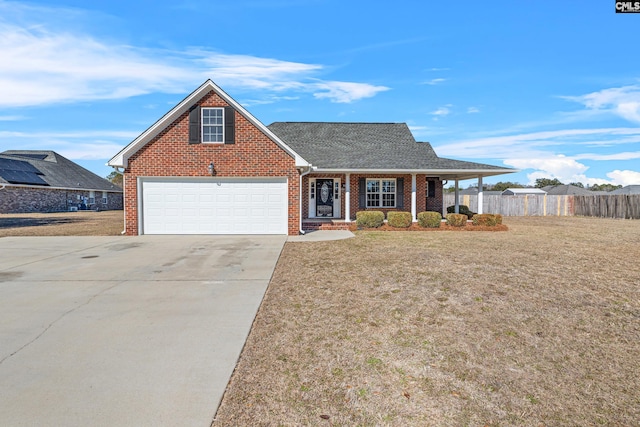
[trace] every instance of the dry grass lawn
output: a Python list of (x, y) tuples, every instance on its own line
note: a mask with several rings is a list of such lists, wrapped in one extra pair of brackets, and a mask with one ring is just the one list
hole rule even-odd
[(337, 242), (287, 243), (236, 370), (215, 419), (213, 426), (520, 426), (596, 425), (621, 426), (639, 425), (640, 410), (640, 221), (588, 218), (505, 218), (508, 232), (358, 232), (356, 238)]
[(123, 210), (98, 212), (90, 211), (47, 213), (5, 214), (0, 214), (0, 237), (11, 236), (90, 236), (119, 235), (124, 227)]

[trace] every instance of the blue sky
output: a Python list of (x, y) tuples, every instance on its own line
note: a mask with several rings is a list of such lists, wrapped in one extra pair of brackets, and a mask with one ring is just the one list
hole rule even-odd
[(485, 179), (490, 183), (507, 180), (528, 184), (541, 177), (557, 178), (564, 182), (640, 184), (640, 57), (637, 45), (640, 14), (615, 14), (615, 1), (604, 0), (520, 2), (512, 1), (461, 2), (351, 0), (213, 0), (159, 1), (83, 0), (16, 2), (0, 0), (0, 149), (52, 149), (104, 177), (112, 170), (103, 164), (209, 77), (265, 124), (280, 121), (407, 122), (418, 141), (430, 141), (440, 156), (517, 168), (522, 172)]

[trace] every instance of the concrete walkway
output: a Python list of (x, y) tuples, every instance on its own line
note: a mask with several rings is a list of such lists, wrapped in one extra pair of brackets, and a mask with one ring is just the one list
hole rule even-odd
[(292, 242), (309, 242), (326, 241), (347, 239), (355, 236), (351, 231), (345, 230), (318, 230), (316, 231), (307, 231), (305, 235), (292, 236), (288, 236), (287, 241)]
[(157, 236), (117, 237), (9, 237), (0, 239), (0, 425), (13, 426), (209, 426), (235, 366), (287, 236)]

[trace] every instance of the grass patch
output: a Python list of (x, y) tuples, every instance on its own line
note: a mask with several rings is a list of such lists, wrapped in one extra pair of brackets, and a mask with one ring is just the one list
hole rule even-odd
[(217, 414), (214, 426), (243, 425), (269, 426), (328, 425), (342, 426), (557, 425), (635, 425), (640, 417), (640, 265), (640, 222), (631, 220), (543, 217), (539, 218), (504, 218), (510, 231), (499, 233), (397, 233), (360, 231), (354, 239), (331, 242), (287, 243), (283, 252), (241, 358)]
[(104, 211), (99, 212), (89, 211), (46, 213), (0, 214), (0, 237), (11, 236), (95, 236), (120, 235), (124, 227), (124, 219), (122, 210)]

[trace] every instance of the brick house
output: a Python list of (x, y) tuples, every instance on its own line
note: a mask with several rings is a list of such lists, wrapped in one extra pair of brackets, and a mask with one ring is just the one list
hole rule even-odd
[(9, 150), (0, 153), (0, 213), (56, 212), (87, 209), (96, 210), (116, 210), (123, 209), (123, 192), (121, 188), (53, 151), (27, 150)]
[(354, 220), (357, 210), (410, 211), (415, 221), (418, 212), (426, 210), (443, 212), (442, 194), (443, 182), (477, 178), (481, 184), (482, 177), (510, 173), (514, 170), (489, 165), (441, 158), (437, 156), (429, 143), (416, 141), (405, 123), (313, 123), (279, 122), (265, 126), (209, 79), (111, 159), (108, 164), (124, 172), (125, 227), (127, 234), (298, 234), (304, 230), (342, 227)]

